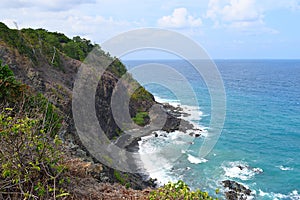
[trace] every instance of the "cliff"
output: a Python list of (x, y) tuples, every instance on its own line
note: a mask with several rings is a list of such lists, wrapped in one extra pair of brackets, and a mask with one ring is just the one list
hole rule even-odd
[[(97, 89), (95, 106), (97, 111), (97, 116), (100, 124), (109, 139), (114, 140), (122, 135), (122, 131), (115, 122), (112, 113), (110, 104), (113, 91), (118, 81), (126, 72), (125, 66), (117, 59), (113, 60), (108, 54), (101, 50), (100, 46), (78, 36), (71, 39), (60, 33), (52, 32), (42, 29), (24, 29), (20, 30), (10, 29), (4, 24), (0, 22), (0, 58), (4, 64), (7, 64), (15, 74), (16, 79), (27, 85), (35, 92), (43, 94), (63, 115), (62, 127), (59, 134), (73, 155), (78, 156), (93, 163), (99, 162), (93, 158), (81, 143), (75, 128), (72, 113), (72, 93), (74, 81), (78, 71), (84, 59), (96, 47), (103, 58), (112, 60), (111, 64), (103, 75)], [(137, 124), (142, 126), (148, 124), (150, 119), (147, 113), (155, 101), (152, 95), (131, 78), (131, 82), (138, 88), (133, 94), (129, 103), (129, 111), (131, 116)], [(128, 183), (132, 188), (141, 189), (149, 186), (153, 184), (152, 182), (144, 182), (139, 174), (125, 174), (117, 171), (103, 165), (103, 171), (97, 175), (97, 179), (102, 182), (120, 182), (120, 179), (124, 179), (123, 184)], [(163, 130), (170, 131), (175, 130), (179, 128), (180, 120), (168, 112), (168, 119)], [(146, 114), (141, 117), (139, 113)]]

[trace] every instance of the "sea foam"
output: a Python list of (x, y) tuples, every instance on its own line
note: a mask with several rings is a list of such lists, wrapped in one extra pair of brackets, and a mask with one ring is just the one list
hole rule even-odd
[(300, 195), (297, 190), (295, 190), (291, 192), (288, 194), (275, 193), (271, 192), (270, 193), (266, 192), (264, 192), (261, 190), (259, 190), (259, 194), (257, 194), (261, 197), (265, 197), (270, 198), (274, 200), (286, 199), (295, 200), (300, 200)]
[(193, 156), (189, 154), (187, 154), (189, 162), (193, 164), (198, 164), (207, 162), (209, 160), (203, 159), (205, 158), (200, 158)]
[(289, 167), (281, 165), (282, 166), (278, 166), (279, 169), (283, 171), (290, 171), (295, 170), (291, 167)]
[(166, 99), (162, 99), (158, 97), (154, 97), (156, 101), (162, 103), (168, 103), (174, 107), (180, 106), (181, 109), (178, 109), (182, 114), (181, 118), (188, 121), (193, 124), (194, 128), (186, 131), (186, 133), (180, 131), (176, 131), (169, 133), (161, 130), (159, 131), (155, 131), (150, 135), (140, 138), (142, 139), (138, 142), (139, 146), (139, 155), (142, 167), (145, 170), (151, 178), (156, 179), (159, 185), (167, 183), (169, 181), (176, 181), (177, 178), (172, 172), (173, 165), (182, 154), (186, 154), (189, 162), (193, 164), (198, 164), (207, 162), (207, 160), (202, 158), (198, 158), (186, 152), (189, 152), (188, 148), (193, 144), (195, 137), (191, 137), (191, 135), (198, 134), (205, 137), (206, 133), (205, 127), (199, 126), (196, 122), (200, 120), (203, 114), (198, 107), (190, 106), (182, 106), (179, 101), (175, 100)]
[(249, 166), (246, 162), (238, 161), (234, 162), (230, 162), (223, 164), (223, 166), (222, 167), (225, 173), (225, 176), (229, 178), (237, 178), (241, 180), (249, 180), (253, 178), (257, 174), (263, 173), (263, 170), (260, 168), (253, 168)]

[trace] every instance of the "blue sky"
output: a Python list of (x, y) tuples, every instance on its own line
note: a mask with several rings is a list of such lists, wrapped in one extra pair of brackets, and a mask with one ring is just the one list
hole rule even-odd
[(300, 59), (300, 5), (300, 0), (188, 0), (184, 1), (174, 0), (146, 0), (142, 1), (138, 0), (28, 0), (1, 0), (0, 20), (10, 27), (16, 28), (13, 22), (17, 22), (19, 28), (43, 28), (53, 31), (62, 32), (71, 37), (76, 35), (80, 35), (100, 44), (106, 40), (120, 33), (137, 28), (150, 27), (156, 27), (170, 29), (186, 35), (201, 45), (212, 58), (235, 59), (263, 58), (278, 59)]

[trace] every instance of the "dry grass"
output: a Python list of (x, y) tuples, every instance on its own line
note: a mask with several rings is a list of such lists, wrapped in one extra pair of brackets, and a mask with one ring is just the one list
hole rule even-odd
[(94, 164), (90, 162), (86, 162), (79, 158), (65, 158), (65, 164), (68, 168), (68, 170), (70, 177), (70, 189), (69, 187), (70, 196), (66, 199), (75, 200), (111, 200), (109, 199), (116, 200), (143, 200), (148, 199), (149, 194), (152, 189), (146, 189), (142, 191), (135, 190), (131, 189), (127, 189), (123, 186), (119, 184), (100, 183), (91, 175), (94, 173), (100, 173), (102, 170), (102, 164)]

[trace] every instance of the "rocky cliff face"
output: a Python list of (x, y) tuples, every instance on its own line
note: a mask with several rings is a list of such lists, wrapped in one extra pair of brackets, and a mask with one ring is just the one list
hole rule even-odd
[[(103, 52), (99, 46), (79, 37), (75, 37), (71, 39), (60, 33), (52, 33), (42, 29), (35, 30), (31, 29), (14, 30), (9, 28), (0, 22), (0, 58), (3, 64), (7, 64), (13, 71), (17, 79), (30, 87), (35, 91), (41, 93), (54, 105), (60, 110), (64, 117), (63, 124), (60, 135), (63, 139), (70, 150), (74, 154), (91, 162), (98, 162), (89, 153), (82, 144), (77, 134), (72, 114), (72, 91), (77, 74), (85, 57), (96, 47), (100, 57), (111, 61), (109, 66), (102, 75), (99, 82), (95, 96), (95, 104), (96, 114), (100, 125), (109, 139), (113, 142), (122, 135), (122, 128), (116, 124), (112, 111), (111, 100), (114, 91), (121, 91), (118, 107), (128, 107), (130, 116), (137, 125), (142, 126), (150, 123), (149, 110), (156, 103), (153, 96), (136, 82), (132, 77), (127, 75), (124, 82), (124, 75), (126, 72), (126, 67), (117, 59), (113, 60), (107, 53)], [(160, 105), (161, 112), (165, 114), (167, 119), (163, 129), (168, 132), (180, 129), (184, 130), (190, 128), (190, 124), (177, 118), (181, 114), (174, 112), (167, 112), (170, 108), (164, 108)], [(113, 169), (103, 166), (102, 172), (97, 174), (97, 179), (102, 182), (120, 182), (119, 178), (123, 173), (117, 172)], [(144, 182), (141, 176), (136, 174), (127, 174), (122, 177), (123, 182), (130, 183), (131, 188), (141, 189), (153, 184), (153, 182)], [(139, 138), (131, 138), (131, 142), (127, 143), (119, 140), (120, 145), (123, 148), (136, 145)], [(120, 86), (116, 87), (119, 81), (124, 83)], [(160, 116), (156, 116), (156, 119), (160, 120)]]
[[(64, 116), (63, 127), (61, 131), (61, 137), (69, 144), (71, 151), (75, 151), (76, 155), (92, 161), (93, 159), (89, 157), (84, 146), (82, 146), (78, 136), (77, 136), (72, 115), (72, 92), (75, 79), (78, 71), (83, 61), (73, 58), (77, 58), (76, 52), (83, 52), (87, 54), (88, 50), (82, 51), (83, 46), (91, 47), (90, 43), (83, 39), (67, 39), (64, 35), (56, 33), (50, 33), (42, 29), (36, 30), (29, 29), (17, 31), (7, 28), (4, 24), (0, 23), (0, 59), (12, 69), (17, 79), (30, 87), (35, 91), (41, 93), (48, 98), (51, 103), (58, 107)], [(121, 129), (117, 126), (112, 115), (111, 106), (111, 97), (117, 83), (120, 78), (126, 71), (125, 66), (117, 59), (103, 75), (97, 89), (95, 106), (96, 106), (98, 120), (102, 128), (106, 133), (109, 139), (116, 138), (122, 133)], [(154, 103), (154, 99), (152, 95), (146, 91), (141, 94), (137, 94), (130, 102), (130, 114), (133, 118), (139, 111), (147, 111)], [(98, 180), (112, 182), (118, 181), (115, 176), (115, 171), (104, 166), (102, 174), (99, 174)], [(130, 183), (131, 187), (140, 189), (149, 185), (145, 182), (143, 182), (141, 177), (137, 175), (128, 175), (127, 178)], [(101, 54), (109, 59), (109, 56), (100, 50)], [(68, 44), (73, 45), (71, 49), (65, 49)], [(99, 48), (96, 44), (94, 48)]]
[[(60, 46), (52, 47), (47, 41), (43, 41), (43, 43), (47, 43), (42, 47), (39, 46), (35, 49), (36, 43), (40, 43), (40, 41), (30, 40), (32, 41), (27, 40), (28, 34), (22, 30), (18, 33), (14, 30), (8, 29), (4, 24), (0, 24), (0, 54), (0, 58), (3, 62), (3, 64), (8, 64), (13, 71), (17, 79), (37, 91), (42, 93), (70, 119), (72, 119), (71, 105), (73, 85), (79, 68), (82, 63), (80, 60), (74, 59), (68, 56), (63, 50), (59, 50)], [(114, 121), (111, 110), (111, 96), (119, 79), (126, 71), (125, 67), (119, 60), (115, 60), (103, 75), (97, 89), (95, 106), (97, 110), (97, 116), (101, 126), (105, 131), (110, 139), (119, 136), (121, 131)], [(130, 113), (132, 117), (135, 116), (138, 111), (146, 111), (154, 104), (154, 99), (152, 95), (145, 91), (148, 98), (144, 99), (138, 97), (130, 102)], [(22, 40), (20, 47), (12, 45), (5, 38), (1, 38), (3, 34), (16, 34), (21, 38), (17, 38), (14, 40)], [(29, 53), (25, 53), (18, 48), (28, 48)], [(68, 131), (74, 132), (73, 124), (66, 123), (71, 126)], [(56, 48), (55, 53), (45, 47), (47, 45), (51, 48)], [(55, 59), (59, 59), (57, 61), (58, 65), (56, 66), (51, 62)], [(103, 52), (103, 56), (110, 60), (111, 58)], [(60, 43), (61, 47), (67, 44)], [(96, 44), (94, 47), (97, 48)]]

